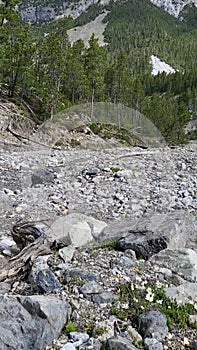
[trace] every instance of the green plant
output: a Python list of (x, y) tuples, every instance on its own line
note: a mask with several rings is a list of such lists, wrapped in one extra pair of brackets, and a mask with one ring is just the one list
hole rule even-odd
[(65, 328), (65, 330), (67, 334), (71, 332), (77, 331), (77, 325), (76, 327), (75, 323), (71, 322), (68, 322)]
[(93, 321), (89, 320), (85, 325), (84, 330), (86, 332), (90, 335), (94, 334), (93, 333), (94, 327)]
[(98, 335), (103, 335), (105, 333), (105, 329), (101, 327), (99, 328), (95, 328), (94, 330), (94, 334), (100, 336)]
[(110, 170), (114, 173), (115, 173), (121, 170), (119, 167), (111, 167)]
[(110, 250), (115, 250), (117, 249), (118, 239), (108, 239), (104, 240), (99, 247), (100, 248), (106, 249), (104, 248), (106, 248)]
[(152, 310), (158, 310), (165, 314), (167, 319), (167, 324), (170, 330), (175, 326), (179, 329), (184, 328), (187, 324), (189, 315), (195, 313), (195, 306), (190, 303), (182, 304), (184, 303), (179, 303), (175, 300), (173, 300), (166, 296), (163, 286), (147, 286), (145, 287), (142, 283), (142, 286), (134, 285), (130, 283), (127, 283), (120, 286), (120, 300), (114, 302), (111, 308), (111, 312), (121, 319), (130, 318), (137, 326), (138, 317), (142, 312)]

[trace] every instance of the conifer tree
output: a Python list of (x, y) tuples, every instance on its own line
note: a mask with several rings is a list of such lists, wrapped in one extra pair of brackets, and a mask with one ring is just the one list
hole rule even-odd
[(89, 46), (86, 50), (85, 55), (85, 67), (86, 75), (88, 80), (90, 95), (91, 109), (90, 114), (91, 119), (93, 115), (93, 106), (95, 99), (98, 101), (103, 99), (104, 95), (104, 74), (106, 67), (106, 53), (105, 49), (99, 46), (98, 41), (98, 40), (93, 33), (89, 41)]

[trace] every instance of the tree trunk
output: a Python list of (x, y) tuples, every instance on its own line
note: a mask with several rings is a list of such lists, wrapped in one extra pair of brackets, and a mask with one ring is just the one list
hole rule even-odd
[(94, 86), (94, 80), (92, 83), (91, 99), (91, 106), (90, 117), (91, 121), (93, 119), (94, 105), (94, 95), (95, 91)]

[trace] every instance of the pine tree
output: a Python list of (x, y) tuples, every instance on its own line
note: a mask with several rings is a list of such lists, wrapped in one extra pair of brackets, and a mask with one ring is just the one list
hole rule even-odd
[(90, 97), (91, 107), (90, 116), (92, 119), (93, 113), (93, 106), (95, 99), (98, 101), (103, 99), (104, 97), (104, 78), (106, 66), (106, 53), (105, 49), (99, 46), (98, 41), (98, 40), (93, 33), (89, 41), (89, 47), (86, 49), (85, 54), (85, 70), (89, 85)]
[(24, 78), (24, 73), (30, 63), (33, 51), (33, 45), (30, 37), (29, 26), (23, 24), (19, 15), (15, 10), (16, 1), (3, 1), (3, 4), (0, 5), (1, 23), (0, 29), (1, 49), (1, 54), (2, 78), (4, 82), (8, 84), (8, 94), (11, 98), (14, 95), (17, 85), (20, 80), (22, 81), (22, 75)]

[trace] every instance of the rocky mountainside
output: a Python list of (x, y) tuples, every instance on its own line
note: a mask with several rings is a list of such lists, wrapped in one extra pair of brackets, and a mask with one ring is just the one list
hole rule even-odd
[(197, 6), (197, 1), (195, 0), (151, 0), (152, 3), (168, 12), (172, 15), (176, 17), (179, 17), (180, 12), (188, 5), (193, 5)]
[[(102, 7), (109, 3), (109, 1), (95, 0), (97, 1), (89, 0), (83, 0), (77, 1), (67, 0), (69, 1), (61, 0), (56, 1), (52, 0), (48, 0), (43, 3), (38, 0), (33, 0), (29, 1), (25, 0), (21, 0), (19, 6), (19, 10), (21, 14), (23, 21), (32, 23), (45, 22), (49, 22), (60, 17), (65, 17), (70, 16), (76, 18), (84, 12), (92, 5), (98, 3)], [(164, 10), (168, 12), (177, 18), (186, 5), (197, 5), (197, 0), (149, 0), (154, 4)]]

